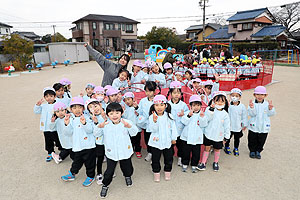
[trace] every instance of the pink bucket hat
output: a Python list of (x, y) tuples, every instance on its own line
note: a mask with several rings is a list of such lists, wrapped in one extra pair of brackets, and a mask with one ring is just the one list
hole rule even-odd
[(107, 90), (113, 88), (111, 85), (106, 85), (104, 88), (104, 90)]
[(175, 76), (178, 75), (183, 76), (182, 72), (177, 72), (176, 71)]
[(131, 92), (126, 92), (123, 96), (123, 98), (134, 98), (134, 94)]
[(142, 62), (139, 60), (135, 60), (133, 63), (134, 66), (142, 67)]
[(96, 86), (94, 89), (94, 93), (97, 94), (105, 94), (105, 92), (104, 88), (100, 86)]
[(95, 87), (96, 86), (92, 83), (88, 83), (85, 88), (90, 88), (94, 89)]
[(172, 65), (168, 62), (166, 62), (163, 67), (165, 68), (163, 69), (172, 69)]
[(213, 94), (213, 98), (219, 95), (222, 95), (226, 97), (226, 93), (223, 91), (215, 91)]
[(205, 87), (207, 85), (213, 85), (213, 81), (212, 80), (208, 80), (204, 82)]
[(181, 88), (181, 82), (177, 81), (174, 81), (170, 83), (170, 88)]
[(85, 102), (85, 106), (84, 104), (86, 111), (88, 109), (88, 105), (93, 102), (98, 102), (98, 103), (100, 102), (96, 99), (90, 98), (92, 99), (89, 99)]
[(189, 103), (196, 102), (201, 102), (201, 99), (199, 95), (192, 95), (189, 100)]
[(71, 99), (70, 106), (75, 105), (80, 105), (84, 106), (84, 101), (82, 97), (74, 97)]
[(149, 67), (145, 64), (142, 64), (141, 67), (142, 69), (147, 68)]
[(113, 89), (115, 88), (111, 88), (106, 91), (106, 96), (111, 96), (119, 93), (119, 90)]
[(157, 104), (166, 103), (167, 101), (166, 97), (163, 95), (156, 95), (153, 100), (153, 104)]
[(148, 64), (148, 68), (151, 68), (155, 65), (157, 64), (153, 61), (150, 61)]
[(70, 85), (72, 82), (66, 78), (64, 78), (59, 81), (62, 85)]
[(50, 87), (46, 87), (43, 89), (43, 93), (45, 93), (47, 91), (53, 91), (55, 94), (55, 92), (54, 88)]
[(241, 97), (242, 95), (242, 91), (238, 88), (233, 88), (230, 92), (230, 94), (236, 93), (240, 95)]
[(196, 82), (201, 83), (201, 79), (197, 78), (192, 80), (194, 84), (195, 81)]
[(68, 107), (62, 102), (56, 102), (53, 107), (54, 112), (55, 111), (64, 110)]
[(254, 94), (267, 94), (266, 88), (263, 86), (257, 86), (254, 90)]

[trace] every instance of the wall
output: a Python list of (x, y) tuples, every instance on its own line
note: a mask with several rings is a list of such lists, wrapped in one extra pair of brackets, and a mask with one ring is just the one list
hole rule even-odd
[(50, 59), (49, 52), (35, 52), (34, 55), (34, 60), (36, 64), (41, 63), (39, 62), (44, 62), (46, 64), (50, 63)]
[[(208, 27), (205, 29), (205, 36), (204, 37), (206, 37), (215, 32), (217, 30), (212, 29), (214, 28)], [(203, 35), (202, 36), (203, 32), (200, 32), (198, 35), (198, 41), (203, 41)]]

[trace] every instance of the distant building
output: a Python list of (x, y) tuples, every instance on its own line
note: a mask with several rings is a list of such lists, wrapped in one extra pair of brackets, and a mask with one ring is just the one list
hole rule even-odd
[(235, 42), (233, 41), (242, 42), (246, 41), (253, 42), (262, 41), (265, 37), (269, 36), (272, 41), (277, 41), (282, 49), (287, 47), (288, 36), (285, 31), (287, 31), (285, 27), (281, 25), (272, 25), (275, 21), (273, 16), (267, 8), (262, 8), (260, 9), (250, 10), (237, 12), (236, 14), (227, 19), (229, 23), (228, 27), (221, 28), (207, 37), (205, 38), (210, 41), (220, 41)]
[[(202, 41), (203, 33), (203, 26), (202, 24), (200, 25), (193, 25), (187, 28), (186, 31), (186, 41)], [(209, 23), (205, 25), (205, 37), (209, 36), (211, 34), (217, 30), (221, 27), (222, 27), (222, 25), (214, 23)]]
[(16, 34), (20, 36), (22, 38), (28, 40), (26, 41), (31, 41), (35, 42), (40, 43), (41, 39), (41, 36), (38, 35), (33, 32), (22, 32), (16, 31), (11, 34)]
[(6, 36), (11, 34), (11, 30), (10, 29), (14, 27), (11, 26), (0, 22), (0, 41), (1, 41), (3, 36)]
[(101, 49), (117, 51), (124, 50), (135, 51), (139, 51), (139, 44), (141, 41), (137, 39), (137, 24), (141, 22), (139, 22), (122, 16), (104, 15), (90, 14), (73, 22), (76, 26), (72, 28), (72, 40), (75, 42), (89, 42), (93, 47), (97, 49)]

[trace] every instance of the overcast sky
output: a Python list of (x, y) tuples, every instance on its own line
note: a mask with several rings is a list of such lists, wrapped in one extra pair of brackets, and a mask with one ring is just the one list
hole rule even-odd
[[(71, 31), (69, 30), (73, 25), (70, 23), (89, 14), (119, 15), (133, 19), (141, 22), (138, 26), (138, 35), (144, 35), (154, 26), (175, 27), (179, 34), (183, 34), (185, 29), (191, 25), (202, 24), (202, 11), (199, 6), (199, 0), (130, 0), (126, 1), (122, 0), (62, 0), (12, 0), (6, 1), (2, 0), (0, 10), (0, 21), (13, 26), (13, 31), (32, 31), (42, 36), (48, 33), (53, 33), (53, 29), (50, 25), (56, 25), (56, 31), (61, 33), (67, 38), (71, 37)], [(211, 23), (216, 18), (211, 14), (218, 14), (227, 18), (233, 13), (240, 11), (268, 7), (278, 6), (289, 3), (295, 2), (296, 0), (209, 0), (208, 5), (210, 6), (205, 10), (208, 15), (208, 19)], [(198, 17), (185, 17), (187, 16), (200, 16)], [(157, 19), (144, 19), (146, 18), (159, 18)], [(165, 18), (167, 17), (177, 17), (175, 18)], [(49, 23), (39, 23), (41, 22), (51, 22)]]

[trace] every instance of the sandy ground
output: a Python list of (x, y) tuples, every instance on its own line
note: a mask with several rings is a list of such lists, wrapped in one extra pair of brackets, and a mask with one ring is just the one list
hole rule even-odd
[[(178, 159), (174, 160), (172, 175), (172, 180), (168, 182), (162, 180), (159, 184), (153, 182), (150, 164), (142, 159), (138, 160), (134, 155), (133, 162), (135, 171), (133, 177), (134, 186), (130, 188), (125, 187), (125, 181), (118, 166), (116, 172), (117, 176), (112, 182), (109, 192), (109, 199), (200, 199), (300, 199), (299, 186), (300, 175), (299, 171), (300, 161), (297, 147), (300, 141), (299, 131), (300, 127), (299, 117), (300, 109), (298, 104), (300, 84), (300, 68), (276, 66), (273, 78), (281, 82), (266, 87), (269, 93), (268, 99), (272, 99), (278, 114), (272, 118), (272, 129), (267, 140), (261, 160), (248, 158), (247, 139), (246, 133), (241, 141), (239, 157), (226, 155), (222, 152), (220, 160), (220, 171), (216, 173), (211, 168), (213, 156), (208, 159), (208, 170), (194, 174), (190, 172), (182, 173), (180, 168), (175, 165)], [(66, 174), (71, 164), (70, 157), (58, 165), (53, 161), (45, 163), (46, 152), (44, 148), (44, 140), (43, 135), (39, 128), (39, 115), (33, 114), (33, 106), (42, 96), (42, 91), (45, 86), (49, 86), (66, 76), (72, 81), (72, 92), (73, 96), (77, 95), (84, 87), (86, 83), (91, 82), (99, 85), (101, 81), (102, 71), (94, 61), (70, 66), (59, 66), (55, 69), (46, 68), (39, 73), (31, 74), (22, 74), (18, 77), (6, 78), (0, 78), (1, 98), (0, 108), (2, 112), (0, 116), (1, 126), (0, 137), (0, 199), (95, 199), (99, 198), (100, 187), (95, 182), (88, 188), (83, 187), (82, 183), (86, 177), (84, 166), (73, 182), (63, 182), (60, 177)], [(252, 95), (253, 90), (244, 92), (242, 102), (247, 105)]]

